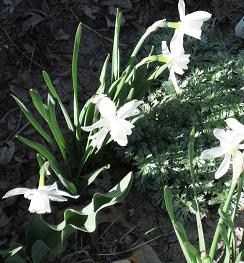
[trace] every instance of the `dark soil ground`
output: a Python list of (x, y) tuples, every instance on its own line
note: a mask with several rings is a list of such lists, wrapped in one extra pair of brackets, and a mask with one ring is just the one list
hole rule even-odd
[[(173, 0), (152, 0), (148, 1), (132, 0), (71, 0), (30, 1), (18, 0), (3, 0), (0, 4), (0, 111), (0, 195), (13, 188), (19, 186), (34, 187), (38, 172), (35, 154), (15, 139), (16, 134), (36, 136), (34, 130), (30, 127), (13, 100), (9, 95), (14, 94), (31, 106), (28, 90), (33, 87), (39, 91), (45, 99), (47, 90), (42, 79), (42, 69), (48, 71), (59, 90), (66, 105), (71, 109), (72, 105), (71, 70), (71, 62), (74, 34), (79, 21), (83, 22), (83, 28), (79, 60), (79, 99), (82, 104), (93, 95), (97, 87), (97, 83), (101, 67), (107, 54), (111, 53), (116, 7), (120, 8), (123, 13), (121, 40), (122, 53), (126, 56), (143, 31), (153, 22), (164, 17), (175, 21), (178, 16), (177, 1)], [(60, 256), (49, 256), (46, 262), (94, 262), (105, 263), (133, 256), (128, 262), (142, 262), (146, 263), (163, 262), (184, 262), (176, 239), (166, 214), (153, 205), (150, 199), (133, 189), (124, 203), (101, 214), (98, 220), (98, 231), (91, 235), (77, 233), (68, 241), (66, 251)], [(0, 202), (0, 245), (4, 246), (15, 241), (22, 242), (26, 219), (30, 217), (27, 210), (29, 204), (26, 200), (13, 198)], [(214, 0), (203, 1), (189, 0), (187, 4), (187, 11), (204, 10), (211, 12), (214, 18), (213, 23), (218, 24), (225, 31), (233, 30), (234, 26), (243, 13), (243, 6), (240, 1)], [(115, 177), (118, 181), (120, 176), (125, 175), (127, 169), (115, 166), (108, 178)], [(192, 241), (197, 241), (196, 230), (191, 227), (195, 223), (191, 221), (187, 227)], [(205, 228), (211, 235), (215, 219), (210, 217), (205, 223)], [(104, 176), (101, 183), (109, 188), (111, 181)], [(57, 219), (63, 213), (61, 209)], [(151, 232), (146, 234), (151, 228)]]

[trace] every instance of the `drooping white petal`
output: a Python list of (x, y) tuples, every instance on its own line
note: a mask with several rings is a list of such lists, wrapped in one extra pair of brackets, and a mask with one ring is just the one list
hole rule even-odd
[(230, 129), (236, 130), (240, 132), (240, 133), (243, 132), (244, 134), (244, 125), (239, 122), (239, 121), (234, 118), (229, 118), (225, 120), (225, 121)]
[(104, 126), (105, 126), (106, 122), (104, 119), (100, 119), (100, 120), (89, 126), (83, 127), (80, 128), (87, 132), (89, 132), (95, 129), (100, 128)]
[(136, 108), (143, 103), (142, 101), (132, 100), (121, 107), (117, 112), (117, 117), (123, 119), (125, 119), (139, 114), (141, 112)]
[(185, 4), (183, 0), (179, 0), (178, 5), (178, 9), (180, 17), (180, 20), (182, 20), (185, 15)]
[(190, 14), (188, 14), (183, 18), (186, 20), (192, 22), (192, 23), (197, 22), (201, 23), (201, 25), (206, 21), (210, 19), (211, 18), (211, 14), (205, 11), (197, 11)]
[(216, 138), (221, 141), (223, 141), (227, 140), (228, 137), (226, 135), (226, 131), (223, 129), (217, 128), (213, 130), (213, 133)]
[(162, 54), (169, 54), (170, 53), (168, 48), (167, 43), (166, 41), (162, 41), (161, 46)]
[(99, 101), (98, 99), (97, 106), (99, 111), (101, 115), (104, 119), (108, 119), (115, 116), (116, 112), (116, 108), (115, 104), (112, 100), (107, 97), (102, 97)]
[(58, 187), (57, 182), (55, 182), (51, 185), (42, 186), (38, 187), (38, 190), (46, 191), (47, 192), (55, 190), (58, 190)]
[(180, 55), (184, 54), (183, 39), (183, 35), (179, 30), (175, 30), (175, 32), (170, 42), (170, 52), (175, 55)]
[(210, 159), (214, 159), (214, 158), (222, 156), (226, 152), (224, 148), (217, 146), (219, 147), (215, 147), (210, 149), (204, 150), (201, 154), (201, 159), (206, 160)]
[(169, 76), (169, 80), (171, 80), (173, 84), (177, 94), (178, 92), (179, 94), (180, 89), (178, 85), (176, 77), (173, 69), (171, 68)]
[(244, 148), (244, 144), (239, 144), (237, 147), (237, 149), (243, 150)]
[(226, 153), (224, 159), (218, 169), (215, 174), (215, 179), (218, 179), (224, 175), (228, 170), (230, 165), (230, 161), (231, 157), (229, 153)]
[(17, 195), (26, 194), (32, 193), (33, 191), (32, 189), (24, 188), (15, 188), (11, 190), (6, 193), (2, 198), (6, 198)]
[(108, 129), (104, 127), (105, 128), (103, 128), (95, 134), (88, 138), (92, 140), (91, 144), (94, 148), (97, 147), (97, 149), (100, 149), (102, 145), (105, 138), (109, 131), (109, 129)]
[(232, 164), (233, 166), (233, 177), (232, 179), (233, 183), (236, 183), (240, 176), (243, 171), (243, 166), (244, 162), (243, 155), (240, 151), (237, 150), (235, 153)]
[(51, 196), (65, 196), (76, 199), (79, 198), (79, 195), (72, 195), (64, 191), (60, 190), (53, 190), (55, 191), (50, 191), (48, 194), (48, 195), (52, 201)]

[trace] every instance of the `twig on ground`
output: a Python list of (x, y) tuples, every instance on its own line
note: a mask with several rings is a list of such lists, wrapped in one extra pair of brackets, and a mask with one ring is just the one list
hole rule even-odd
[(35, 61), (31, 58), (25, 54), (21, 50), (14, 42), (11, 38), (6, 30), (6, 29), (3, 28), (3, 30), (5, 34), (8, 39), (18, 52), (32, 63), (42, 68), (43, 69), (44, 69), (46, 68), (39, 63)]
[(93, 254), (91, 255), (102, 256), (111, 256), (127, 253), (139, 248), (149, 243), (162, 237), (164, 235), (162, 234), (158, 236), (141, 244), (133, 247), (129, 249), (123, 251), (108, 253), (101, 253)]
[[(98, 32), (89, 26), (85, 24), (82, 21), (82, 25), (89, 30), (96, 34), (103, 39), (108, 41), (112, 43), (113, 43), (113, 39), (106, 37), (102, 35)], [(71, 12), (77, 21), (77, 22), (81, 22), (80, 21), (74, 12), (71, 6), (70, 8), (69, 8)], [(127, 44), (121, 43), (119, 43), (119, 45), (126, 48), (127, 46)]]

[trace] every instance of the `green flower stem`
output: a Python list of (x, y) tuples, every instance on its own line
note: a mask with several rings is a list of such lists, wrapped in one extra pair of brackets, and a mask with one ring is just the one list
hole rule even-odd
[(38, 187), (42, 187), (45, 186), (45, 174), (44, 173), (40, 175), (39, 179), (39, 183)]
[(180, 23), (178, 22), (167, 22), (167, 27), (178, 29), (180, 28)]
[(188, 147), (188, 154), (190, 165), (190, 171), (193, 188), (194, 198), (195, 203), (196, 207), (196, 214), (197, 226), (199, 241), (199, 248), (202, 256), (206, 255), (206, 249), (204, 236), (202, 224), (201, 220), (201, 216), (198, 202), (197, 198), (196, 187), (195, 177), (194, 170), (193, 162), (194, 150), (195, 132), (195, 128), (193, 128), (190, 137), (190, 139)]
[[(214, 236), (210, 250), (209, 255), (211, 259), (212, 260), (213, 260), (216, 252), (217, 246), (219, 240), (220, 234), (220, 226), (223, 222), (223, 219), (220, 217)], [(230, 189), (225, 203), (223, 209), (224, 212), (228, 212), (227, 211), (231, 202), (232, 197), (234, 193), (236, 187), (236, 183), (232, 183), (231, 187)]]

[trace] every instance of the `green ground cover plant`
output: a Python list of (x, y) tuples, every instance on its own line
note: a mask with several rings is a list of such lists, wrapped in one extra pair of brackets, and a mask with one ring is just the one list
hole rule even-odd
[[(125, 152), (118, 150), (118, 155), (128, 162), (132, 162), (136, 170), (136, 183), (140, 190), (150, 192), (153, 199), (158, 205), (164, 206), (162, 192), (162, 188), (166, 185), (173, 186), (173, 192), (176, 216), (185, 223), (190, 213), (195, 211), (189, 171), (189, 162), (186, 154), (189, 135), (193, 126), (199, 131), (196, 142), (196, 154), (193, 161), (199, 183), (196, 185), (197, 197), (203, 211), (207, 211), (211, 205), (222, 203), (225, 200), (230, 183), (226, 178), (216, 181), (212, 175), (215, 170), (215, 161), (206, 163), (199, 158), (200, 154), (203, 149), (215, 143), (212, 133), (212, 128), (224, 126), (224, 119), (234, 116), (240, 120), (244, 121), (243, 108), (243, 64), (243, 50), (241, 50), (241, 43), (230, 34), (224, 34), (217, 28), (208, 27), (205, 27), (205, 34), (196, 46), (189, 37), (186, 42), (186, 51), (191, 54), (191, 71), (187, 73), (181, 84), (182, 90), (181, 94), (175, 94), (172, 84), (163, 77), (155, 83), (142, 107), (144, 117), (137, 122), (137, 126), (133, 134), (130, 138), (130, 143)], [(153, 44), (157, 47), (162, 36), (160, 32), (151, 37), (148, 47)], [(164, 33), (164, 38), (171, 37)]]

